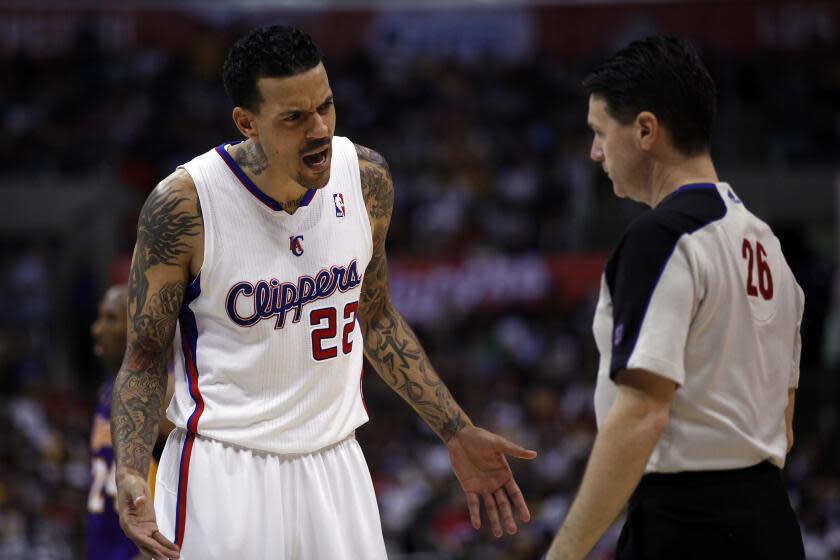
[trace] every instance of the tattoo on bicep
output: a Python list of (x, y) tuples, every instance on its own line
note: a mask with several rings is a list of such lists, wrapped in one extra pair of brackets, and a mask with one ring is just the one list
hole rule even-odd
[(363, 146), (355, 145), (360, 163), (360, 174), (363, 193), (371, 218), (376, 219), (384, 218), (389, 219), (393, 210), (394, 201), (393, 182), (388, 164), (380, 154)]
[(388, 273), (387, 262), (383, 251), (375, 251), (373, 256), (366, 269), (363, 280), (362, 288), (360, 296), (360, 308), (362, 315), (369, 316), (377, 316), (381, 314), (381, 308), (385, 304), (389, 297), (387, 289)]
[(165, 284), (149, 301), (145, 306), (142, 313), (132, 316), (132, 323), (137, 342), (140, 348), (148, 352), (155, 352), (171, 343), (177, 318), (183, 298), (185, 287), (182, 282), (171, 282)]
[(195, 214), (184, 210), (182, 203), (188, 199), (170, 187), (161, 186), (155, 189), (148, 198), (140, 214), (137, 241), (134, 258), (129, 277), (129, 314), (142, 315), (147, 299), (149, 283), (145, 273), (150, 267), (161, 264), (171, 265), (190, 250), (187, 238), (199, 235), (202, 223), (200, 205), (197, 205)]

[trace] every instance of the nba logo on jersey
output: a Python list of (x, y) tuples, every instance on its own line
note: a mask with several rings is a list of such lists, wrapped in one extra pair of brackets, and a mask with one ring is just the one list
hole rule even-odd
[(290, 236), (290, 249), (292, 253), (296, 256), (301, 256), (304, 252), (302, 244), (303, 236), (299, 235), (297, 236)]
[(342, 193), (333, 193), (335, 209), (336, 216), (341, 218), (345, 217), (345, 207), (343, 195)]

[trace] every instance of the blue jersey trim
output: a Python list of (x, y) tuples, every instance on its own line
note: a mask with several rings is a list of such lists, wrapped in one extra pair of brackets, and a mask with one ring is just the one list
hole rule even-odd
[(201, 293), (201, 274), (199, 273), (186, 291), (180, 312), (179, 319), (184, 357), (184, 372), (189, 392), (195, 403), (195, 407), (186, 424), (188, 434), (181, 451), (177, 494), (176, 499), (175, 528), (175, 544), (180, 545), (180, 534), (179, 529), (183, 526), (181, 501), (186, 499), (186, 479), (188, 475), (189, 461), (188, 453), (191, 449), (192, 440), (190, 439), (197, 430), (198, 420), (203, 410), (203, 400), (198, 392), (197, 366), (191, 375), (190, 364), (196, 364), (197, 340), (198, 336), (195, 316), (189, 306)]
[(716, 190), (717, 186), (715, 183), (689, 183), (678, 188), (675, 192), (698, 189), (715, 188)]
[(690, 183), (682, 186), (678, 188), (666, 196), (659, 204), (657, 208), (661, 207), (665, 202), (673, 197), (678, 193), (688, 191), (706, 189), (717, 189), (717, 185), (714, 183)]
[(194, 410), (187, 422), (187, 427), (188, 431), (196, 431), (193, 427), (194, 418), (199, 410), (199, 405), (200, 395), (196, 394), (197, 388), (194, 389), (190, 378), (189, 363), (196, 364), (197, 342), (198, 336), (196, 318), (189, 306), (201, 293), (201, 288), (200, 284), (201, 274), (199, 273), (187, 289), (181, 309), (179, 317), (179, 321), (181, 328), (181, 337), (187, 342), (182, 351), (190, 353), (190, 356), (184, 355), (185, 365), (184, 371), (187, 381), (189, 391), (196, 405)]
[[(225, 147), (238, 144), (242, 141), (229, 142), (216, 147), (215, 150), (225, 162), (241, 183), (254, 197), (274, 211), (282, 211), (283, 208), (281, 204), (263, 191), (254, 183), (235, 161)], [(318, 189), (308, 189), (300, 204), (301, 207), (309, 205)]]

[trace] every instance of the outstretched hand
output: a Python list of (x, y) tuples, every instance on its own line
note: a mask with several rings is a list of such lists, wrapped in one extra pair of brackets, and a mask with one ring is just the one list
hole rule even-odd
[(518, 512), (520, 520), (524, 523), (530, 521), (530, 514), (522, 493), (515, 481), (505, 455), (526, 459), (534, 459), (538, 453), (519, 446), (496, 434), (474, 426), (467, 426), (459, 431), (447, 442), (447, 446), (454, 472), (466, 494), (469, 511), (473, 526), (477, 529), (481, 528), (480, 497), (484, 502), (486, 511), (494, 536), (499, 537), (503, 536), (502, 524), (509, 534), (516, 534), (517, 526), (513, 514), (512, 502)]
[(155, 559), (178, 559), (180, 555), (179, 548), (165, 537), (158, 529), (153, 505), (150, 499), (148, 485), (145, 479), (137, 473), (126, 473), (119, 477), (117, 499), (116, 503), (122, 528), (125, 533), (138, 547), (143, 555)]

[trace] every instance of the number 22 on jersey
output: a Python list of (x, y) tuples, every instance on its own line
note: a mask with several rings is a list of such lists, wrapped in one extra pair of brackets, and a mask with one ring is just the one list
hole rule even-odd
[[(317, 362), (333, 358), (338, 355), (338, 343), (325, 346), (325, 340), (337, 337), (337, 309), (333, 307), (325, 307), (310, 311), (310, 324), (316, 328), (311, 331), (312, 355)], [(346, 304), (343, 311), (343, 326), (340, 346), (343, 354), (348, 355), (352, 350), (353, 345), (352, 334), (355, 328), (358, 309), (358, 300)]]

